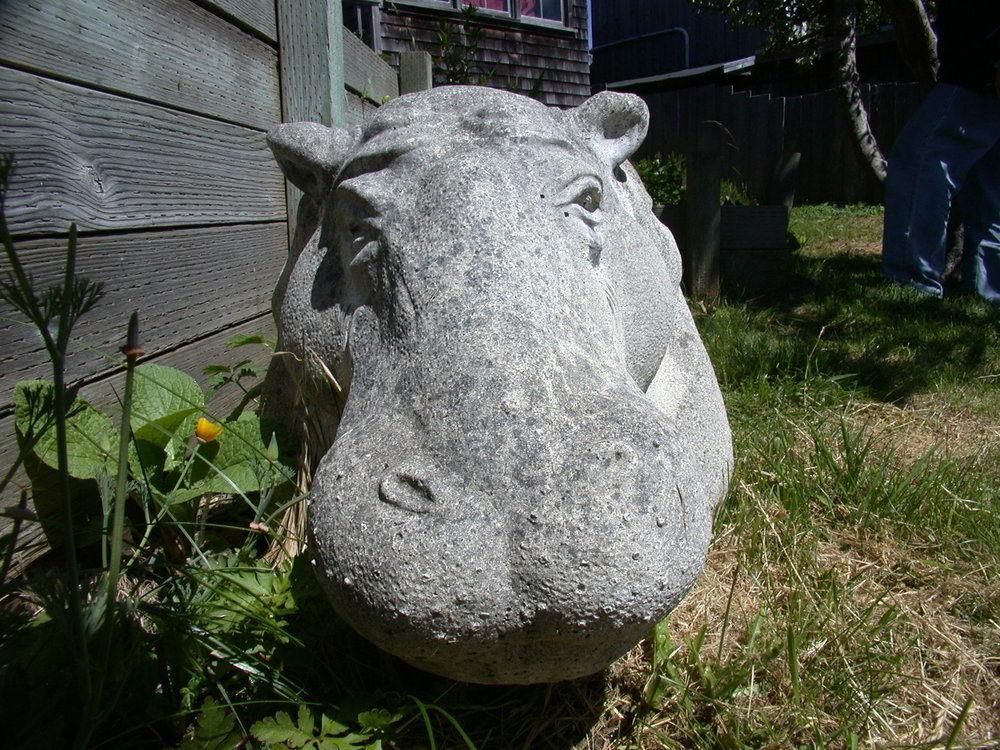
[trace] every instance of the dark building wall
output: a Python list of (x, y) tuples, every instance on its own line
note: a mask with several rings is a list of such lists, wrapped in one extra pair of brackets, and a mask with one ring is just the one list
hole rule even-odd
[(610, 82), (661, 74), (685, 68), (683, 35), (674, 33), (655, 38), (638, 40), (605, 48), (601, 47), (634, 37), (677, 27), (686, 29), (688, 37), (689, 68), (737, 59), (753, 54), (760, 48), (764, 38), (759, 30), (740, 27), (730, 22), (720, 14), (703, 10), (684, 0), (592, 0), (594, 57), (591, 72), (591, 79), (595, 90)]
[[(479, 50), (474, 54), (479, 72), (492, 72), (491, 85), (527, 94), (536, 91), (538, 99), (549, 105), (576, 106), (590, 96), (589, 50), (586, 0), (567, 0), (568, 27), (556, 28), (493, 19), (480, 13), (474, 22), (483, 30)], [(455, 12), (386, 2), (381, 13), (381, 29), (382, 48), (391, 64), (398, 65), (398, 52), (412, 50), (426, 50), (435, 58), (435, 80), (441, 79), (439, 31), (443, 23), (456, 27), (463, 21)], [(461, 43), (463, 35), (453, 32), (452, 37)]]

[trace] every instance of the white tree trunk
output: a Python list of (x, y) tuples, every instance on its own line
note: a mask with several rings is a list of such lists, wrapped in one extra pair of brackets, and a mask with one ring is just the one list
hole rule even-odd
[(835, 71), (840, 98), (847, 121), (859, 153), (872, 178), (880, 184), (884, 184), (887, 171), (887, 163), (871, 129), (867, 111), (861, 95), (856, 57), (857, 37), (858, 0), (830, 0), (830, 28), (836, 47)]

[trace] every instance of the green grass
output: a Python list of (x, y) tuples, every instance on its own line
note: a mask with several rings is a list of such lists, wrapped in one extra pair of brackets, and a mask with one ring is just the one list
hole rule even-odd
[(883, 282), (879, 266), (880, 212), (873, 208), (816, 206), (795, 209), (791, 229), (800, 245), (793, 263), (796, 280), (785, 296), (765, 302), (725, 302), (697, 319), (722, 385), (733, 427), (737, 464), (731, 493), (717, 523), (717, 538), (706, 574), (693, 594), (658, 631), (653, 641), (654, 673), (635, 738), (643, 747), (838, 747), (912, 744), (975, 746), (1000, 736), (1000, 681), (995, 662), (1000, 642), (1000, 447), (996, 423), (1000, 394), (1000, 314), (985, 302), (968, 296), (935, 301)]

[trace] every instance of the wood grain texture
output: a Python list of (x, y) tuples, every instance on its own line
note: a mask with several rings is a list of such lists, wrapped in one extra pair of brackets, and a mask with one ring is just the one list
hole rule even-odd
[(363, 128), (377, 109), (377, 107), (367, 100), (359, 97), (348, 91), (345, 92), (346, 102), (346, 106), (347, 124), (349, 128)]
[[(318, 122), (328, 126), (346, 127), (347, 119), (344, 76), (342, 7), (340, 3), (323, 0), (277, 0), (277, 9), (281, 78), (282, 122), (307, 121)], [(303, 194), (288, 181), (285, 191), (289, 232), (293, 232), (296, 225), (298, 204)]]
[(340, 3), (323, 0), (277, 0), (281, 80), (282, 119), (287, 122), (305, 120), (342, 127), (345, 123), (343, 91), (344, 85), (342, 14)]
[[(205, 388), (209, 379), (202, 372), (205, 366), (212, 364), (232, 365), (248, 357), (260, 364), (266, 364), (267, 353), (259, 347), (230, 349), (225, 345), (233, 335), (262, 333), (271, 338), (275, 336), (273, 320), (269, 314), (236, 326), (224, 329), (203, 339), (162, 355), (145, 360), (180, 369), (192, 376)], [(83, 387), (81, 396), (113, 417), (116, 422), (119, 418), (117, 393), (121, 393), (123, 374), (118, 373)], [(36, 523), (27, 523), (22, 526), (18, 539), (18, 548), (23, 551), (17, 556), (15, 573), (39, 558), (47, 551), (48, 547), (40, 526)], [(16, 441), (12, 416), (0, 418), (0, 466), (6, 470), (16, 458)], [(218, 392), (208, 403), (207, 414), (222, 420), (239, 401), (242, 394), (236, 387), (230, 385)], [(0, 497), (0, 505), (7, 506), (16, 504), (21, 488), (30, 488), (26, 476), (20, 471)], [(6, 549), (11, 529), (11, 520), (0, 516), (0, 549)]]
[(80, 230), (116, 230), (140, 227), (285, 220), (285, 207), (282, 178), (260, 132), (106, 94), (0, 67), (0, 145), (15, 154), (15, 170), (9, 189), (7, 209), (12, 233), (66, 232), (69, 222), (76, 221)]
[(277, 42), (277, 27), (275, 3), (271, 0), (204, 0), (205, 4), (217, 9), (223, 13), (232, 17), (248, 27), (253, 29), (272, 42)]
[[(285, 222), (268, 224), (233, 226), (136, 233), (79, 238), (77, 272), (106, 286), (104, 299), (77, 323), (67, 365), (67, 376), (73, 380), (93, 377), (117, 364), (124, 327), (132, 310), (139, 310), (143, 345), (148, 353), (155, 354), (269, 310), (271, 293), (287, 254)], [(49, 366), (40, 341), (13, 310), (0, 303), (0, 414), (8, 410), (15, 382), (28, 378), (49, 377)], [(20, 258), (42, 289), (60, 283), (65, 249), (63, 238), (17, 242)], [(0, 261), (0, 270), (6, 271), (6, 261)]]
[(278, 121), (280, 110), (276, 51), (245, 33), (218, 16), (185, 0), (61, 0), (8, 0), (0, 14), (0, 61), (117, 93), (137, 97), (265, 130)]
[(396, 70), (384, 61), (349, 30), (343, 28), (344, 79), (346, 87), (354, 93), (377, 104), (388, 98), (396, 98), (399, 94), (399, 84)]

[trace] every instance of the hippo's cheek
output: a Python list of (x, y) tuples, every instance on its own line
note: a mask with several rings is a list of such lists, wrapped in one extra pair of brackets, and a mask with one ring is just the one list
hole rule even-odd
[(609, 446), (594, 452), (592, 465), (567, 492), (543, 497), (520, 524), (512, 524), (511, 565), (514, 589), (522, 594), (557, 633), (601, 633), (654, 623), (671, 610), (691, 586), (702, 568), (710, 540), (711, 518), (707, 512), (690, 507), (674, 478), (675, 473), (667, 456), (644, 456), (641, 460), (621, 446)]

